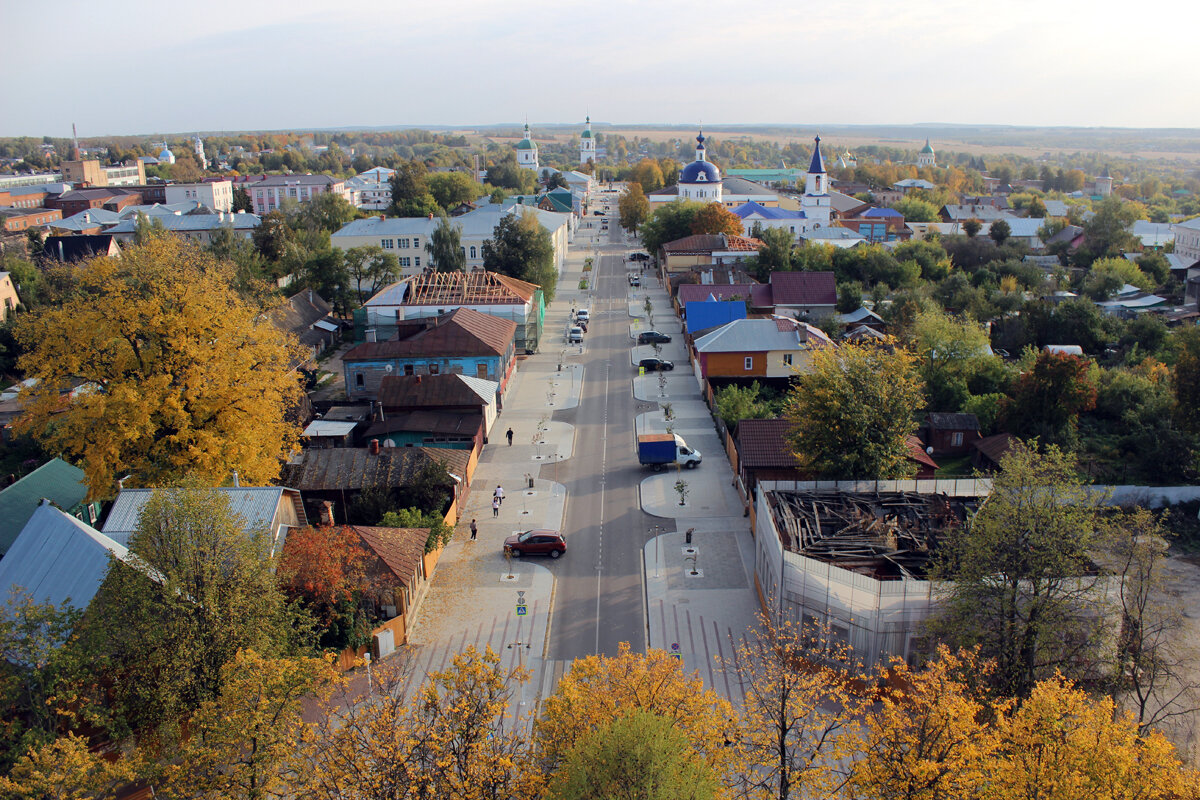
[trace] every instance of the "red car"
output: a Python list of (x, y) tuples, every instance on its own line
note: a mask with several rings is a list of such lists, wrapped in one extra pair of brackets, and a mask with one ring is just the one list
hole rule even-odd
[(556, 559), (566, 551), (565, 539), (559, 531), (548, 529), (534, 529), (507, 537), (504, 544), (504, 550), (515, 558), (524, 555), (546, 555)]

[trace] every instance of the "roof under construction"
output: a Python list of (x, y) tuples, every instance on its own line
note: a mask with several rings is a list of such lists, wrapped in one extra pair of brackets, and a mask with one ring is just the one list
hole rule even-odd
[(943, 495), (906, 492), (851, 493), (834, 490), (801, 491), (767, 491), (766, 499), (785, 549), (880, 580), (925, 579), (937, 548), (949, 532), (963, 525), (979, 504), (978, 498), (954, 498)]
[(404, 301), (404, 305), (436, 305), (440, 306), (498, 304), (522, 304), (530, 300), (539, 289), (537, 285), (504, 275), (483, 270), (449, 272), (429, 272), (414, 276), (409, 281), (409, 289)]

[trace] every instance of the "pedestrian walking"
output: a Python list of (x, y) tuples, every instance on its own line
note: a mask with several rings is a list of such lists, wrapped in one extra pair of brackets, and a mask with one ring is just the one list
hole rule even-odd
[(502, 505), (505, 496), (504, 491), (501, 485), (497, 485), (494, 494), (494, 498)]
[(473, 518), (470, 523), (470, 540), (475, 541), (477, 538), (477, 528), (476, 519)]
[(498, 517), (500, 506), (500, 497), (494, 497), (492, 502), (493, 516)]
[(506, 433), (508, 444), (511, 448), (514, 436), (514, 432), (510, 426)]

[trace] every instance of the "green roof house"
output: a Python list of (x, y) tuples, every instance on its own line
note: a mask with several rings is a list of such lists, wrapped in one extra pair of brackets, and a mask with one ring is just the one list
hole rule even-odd
[(67, 513), (91, 525), (95, 525), (99, 516), (100, 502), (85, 503), (88, 488), (84, 482), (84, 471), (58, 458), (54, 458), (0, 492), (0, 556), (6, 553), (44, 498), (49, 500)]

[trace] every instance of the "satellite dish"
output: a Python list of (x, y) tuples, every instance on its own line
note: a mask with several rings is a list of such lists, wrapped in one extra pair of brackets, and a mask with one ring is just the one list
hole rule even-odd
[(933, 451), (933, 450), (932, 446), (926, 446), (925, 451), (928, 455), (932, 455)]
[(390, 364), (384, 366), (385, 372), (391, 373), (393, 370), (393, 366)]

